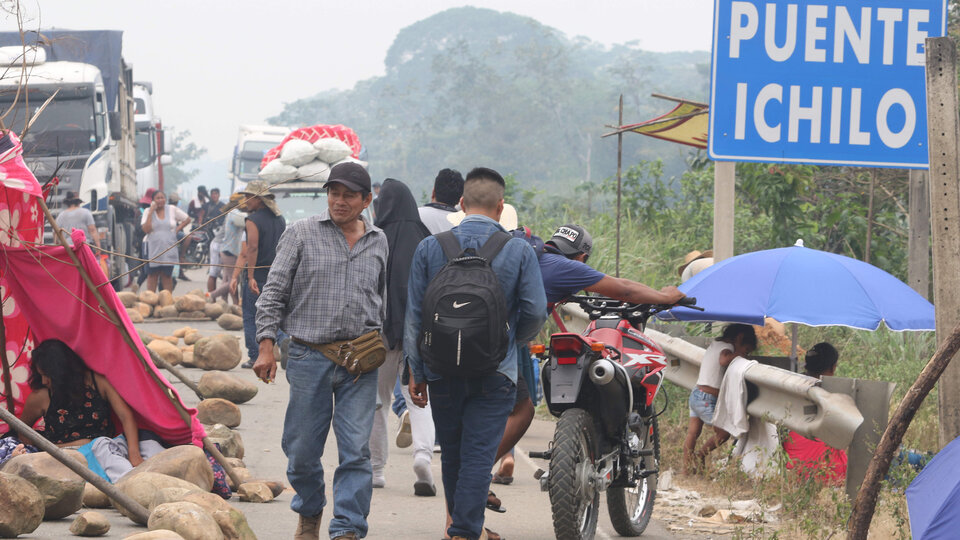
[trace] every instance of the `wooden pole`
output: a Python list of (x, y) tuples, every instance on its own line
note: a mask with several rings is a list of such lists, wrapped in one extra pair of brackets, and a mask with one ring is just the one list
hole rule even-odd
[[(62, 234), (62, 230), (56, 222), (42, 198), (38, 197), (39, 204), (47, 220), (51, 225), (55, 239), (64, 249), (78, 271), (85, 284), (95, 297), (101, 309), (107, 316), (112, 324), (117, 327), (125, 342), (135, 354), (149, 374), (157, 383), (164, 387), (163, 382), (151, 368), (152, 364), (145, 359), (136, 345), (119, 316), (115, 311), (106, 301), (79, 260), (75, 252), (68, 244)], [(177, 411), (189, 429), (193, 429), (190, 415), (182, 405), (168, 393), (164, 393)], [(105, 286), (110, 286), (108, 282)]]
[(0, 407), (0, 419), (7, 423), (10, 427), (29, 439), (29, 441), (43, 451), (49, 454), (105, 494), (118, 505), (122, 506), (137, 517), (140, 522), (144, 523), (148, 521), (150, 512), (136, 501), (105, 480), (82, 463), (72, 458), (62, 450), (16, 417), (13, 412)]
[[(38, 201), (47, 220), (51, 225), (55, 237), (71, 259), (78, 271), (85, 284), (94, 295), (103, 311), (120, 332), (126, 343), (139, 359), (149, 375), (161, 386), (165, 386), (162, 381), (151, 368), (152, 364), (145, 359), (117, 313), (105, 300), (80, 262), (72, 248), (68, 244), (61, 233), (62, 231), (50, 212), (43, 199), (38, 197)], [(166, 396), (185, 423), (192, 431), (192, 421), (190, 415), (178, 400), (173, 397), (172, 392), (165, 392)], [(226, 470), (230, 466), (219, 452), (215, 454), (211, 453)]]
[(15, 412), (15, 401), (13, 395), (12, 387), (11, 370), (12, 366), (7, 364), (6, 351), (6, 346), (5, 323), (2, 314), (0, 314), (0, 350), (2, 365), (2, 372), (4, 380), (4, 387), (6, 406), (11, 413)]
[[(957, 152), (960, 145), (960, 119), (958, 115), (957, 74), (957, 56), (954, 39), (947, 37), (926, 39), (926, 71), (928, 139), (930, 162), (930, 190), (933, 256), (933, 301), (936, 307), (936, 330), (938, 343), (943, 343), (949, 331), (960, 322), (960, 274), (956, 267), (960, 254), (960, 159)], [(939, 443), (944, 446), (960, 435), (960, 364), (955, 364), (946, 369), (939, 381)]]
[(956, 325), (949, 337), (941, 342), (937, 350), (899, 404), (880, 440), (867, 469), (865, 477), (856, 498), (849, 523), (848, 540), (861, 540), (867, 538), (879, 493), (881, 481), (888, 471), (894, 455), (898, 450), (907, 429), (920, 405), (949, 365), (951, 360), (960, 348), (960, 325)]
[(733, 256), (734, 252), (734, 229), (735, 181), (735, 162), (725, 161), (715, 161), (714, 165), (715, 169), (714, 206), (713, 255), (715, 262), (719, 262)]
[(877, 179), (877, 169), (872, 169), (869, 186), (867, 225), (865, 245), (864, 261), (869, 264), (871, 261), (871, 252), (874, 212), (875, 187)]
[(220, 451), (218, 447), (206, 436), (203, 439), (204, 449), (208, 451), (214, 458), (224, 469), (227, 475), (230, 477), (238, 490), (242, 482), (239, 476)]
[(908, 246), (908, 285), (925, 298), (929, 299), (930, 277), (930, 215), (931, 209), (927, 170), (909, 170), (909, 223)]
[(166, 370), (175, 376), (196, 394), (201, 401), (205, 398), (196, 383), (187, 377), (184, 373), (174, 366), (166, 361), (153, 350), (148, 348), (149, 355), (154, 363), (158, 367)]
[[(616, 250), (615, 273), (616, 278), (620, 276), (620, 249), (621, 227), (621, 208), (622, 186), (622, 157), (623, 135), (622, 130), (618, 135), (617, 170), (617, 197), (616, 220)], [(623, 125), (623, 95), (620, 93), (618, 111), (618, 128)]]

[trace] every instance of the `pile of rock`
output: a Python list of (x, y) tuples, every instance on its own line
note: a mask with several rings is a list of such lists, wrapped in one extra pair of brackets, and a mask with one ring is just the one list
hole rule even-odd
[[(173, 532), (138, 535), (129, 538), (157, 539), (167, 538), (244, 540), (255, 538), (242, 512), (211, 491), (214, 481), (213, 473), (206, 455), (198, 446), (182, 445), (167, 449), (141, 463), (116, 483), (116, 488), (151, 512), (146, 521), (119, 505), (114, 505), (122, 515), (154, 531), (166, 530)], [(46, 453), (33, 453), (14, 457), (5, 464), (0, 477), (0, 537), (13, 537), (34, 532), (43, 520), (60, 519), (80, 511), (81, 505), (91, 508), (109, 508), (112, 504), (108, 497), (68, 468)], [(231, 462), (242, 481), (239, 486), (231, 486), (243, 502), (270, 502), (286, 488), (282, 482), (254, 480), (239, 458), (243, 456), (243, 447), (238, 435), (221, 424), (210, 428), (211, 433), (227, 452), (237, 455)], [(81, 536), (98, 536), (108, 533), (110, 521), (100, 512), (88, 511), (77, 516), (69, 528), (72, 533)], [(70, 457), (86, 465), (82, 455), (74, 451), (67, 451)]]
[(149, 318), (160, 320), (215, 320), (225, 329), (242, 330), (242, 312), (239, 305), (226, 303), (221, 300), (215, 302), (209, 301), (204, 292), (198, 288), (183, 296), (174, 297), (170, 291), (162, 291), (158, 293), (151, 291), (145, 291), (138, 294), (128, 291), (119, 292), (118, 295), (133, 323), (140, 323)]
[[(229, 334), (217, 334), (212, 336), (204, 337), (196, 330), (189, 327), (183, 327), (173, 332), (172, 336), (164, 336), (147, 332), (140, 332), (141, 339), (146, 345), (150, 349), (171, 365), (183, 365), (187, 367), (195, 367), (207, 370), (229, 370), (235, 367), (240, 363), (242, 356), (238, 336)], [(179, 345), (182, 338), (184, 345)]]

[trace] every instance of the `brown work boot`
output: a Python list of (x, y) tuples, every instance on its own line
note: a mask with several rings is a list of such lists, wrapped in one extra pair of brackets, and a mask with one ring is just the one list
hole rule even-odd
[(319, 540), (319, 533), (322, 513), (315, 516), (308, 516), (300, 515), (298, 525), (295, 532), (294, 540)]
[(358, 540), (358, 537), (356, 533), (352, 532), (349, 532), (345, 534), (336, 537), (332, 540)]

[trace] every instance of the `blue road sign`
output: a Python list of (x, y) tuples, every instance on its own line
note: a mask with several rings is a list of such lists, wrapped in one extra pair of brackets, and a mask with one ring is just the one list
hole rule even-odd
[(709, 138), (709, 156), (716, 160), (787, 162), (838, 165), (919, 168), (928, 168), (924, 38), (945, 36), (947, 0), (818, 0), (814, 2), (794, 0), (716, 0), (715, 7)]

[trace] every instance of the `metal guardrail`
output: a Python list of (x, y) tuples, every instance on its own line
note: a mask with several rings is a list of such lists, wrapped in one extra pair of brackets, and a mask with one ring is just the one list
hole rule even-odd
[[(756, 364), (746, 370), (745, 379), (758, 387), (758, 396), (748, 404), (747, 411), (749, 415), (780, 423), (806, 437), (815, 437), (835, 448), (846, 448), (854, 441), (854, 436), (864, 419), (853, 398), (845, 394), (828, 392), (820, 386), (821, 382), (817, 379), (766, 365)], [(681, 339), (648, 328), (644, 333), (659, 344), (671, 363), (665, 371), (665, 377), (672, 382), (689, 390), (695, 386), (704, 349)], [(582, 332), (587, 326), (588, 316), (578, 305), (565, 304), (558, 307), (569, 331)]]

